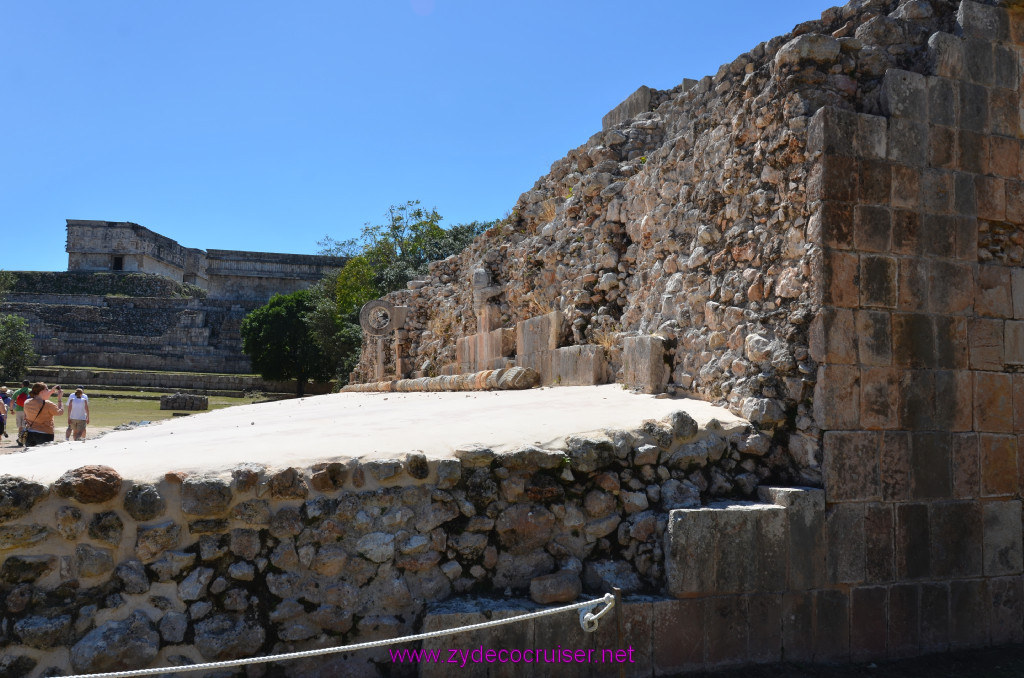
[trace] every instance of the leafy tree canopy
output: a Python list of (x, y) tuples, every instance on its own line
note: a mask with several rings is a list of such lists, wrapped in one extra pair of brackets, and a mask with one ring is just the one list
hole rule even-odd
[[(33, 350), (32, 337), (26, 320), (14, 314), (0, 314), (0, 382), (23, 380), (28, 367), (36, 361), (38, 356)], [(15, 285), (15, 276), (11, 272), (0, 270), (0, 304)]]
[(2, 302), (6, 296), (14, 287), (16, 281), (14, 274), (8, 271), (0, 270), (0, 302)]
[(246, 316), (240, 327), (243, 343), (243, 350), (250, 358), (254, 369), (267, 380), (297, 379), (297, 396), (303, 396), (306, 379), (321, 380), (331, 379), (334, 369), (331, 359), (314, 339), (306, 319), (313, 309), (310, 292), (305, 289), (287, 295), (277, 294), (265, 305), (256, 309)]
[(327, 276), (309, 290), (310, 310), (306, 316), (306, 322), (313, 340), (328, 357), (339, 379), (343, 381), (358, 363), (361, 344), (361, 330), (358, 317), (359, 307), (344, 313), (340, 312), (337, 300), (337, 279), (332, 276)]
[(32, 337), (29, 331), (27, 322), (21, 317), (11, 314), (0, 314), (0, 382), (17, 381), (25, 378), (26, 369), (35, 362), (38, 357), (35, 353), (32, 346)]

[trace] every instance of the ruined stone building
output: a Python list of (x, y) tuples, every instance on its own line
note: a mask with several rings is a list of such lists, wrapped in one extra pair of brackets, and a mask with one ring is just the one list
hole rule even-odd
[(68, 272), (106, 272), (115, 271), (138, 272), (160, 275), (175, 281), (194, 285), (205, 291), (209, 299), (249, 300), (264, 303), (275, 293), (287, 294), (307, 287), (321, 279), (327, 270), (339, 267), (340, 263), (336, 257), (225, 250), (203, 250), (183, 247), (176, 242), (137, 224), (126, 222), (67, 220)]
[[(643, 87), (605, 117), (603, 129), (555, 163), (518, 201), (510, 218), (385, 301), (402, 309), (407, 321), (385, 341), (368, 336), (355, 381), (412, 380), (517, 365), (535, 368), (548, 386), (619, 381), (623, 386), (697, 397), (723, 405), (771, 435), (771, 450), (757, 461), (738, 455), (732, 472), (670, 470), (673, 477), (700, 487), (702, 501), (758, 496), (740, 475), (754, 472), (760, 481), (822, 488), (822, 505), (793, 553), (784, 597), (767, 602), (728, 570), (742, 555), (736, 543), (705, 549), (715, 530), (741, 530), (743, 511), (677, 519), (676, 546), (689, 562), (675, 593), (710, 624), (751, 635), (736, 651), (756, 657), (755, 636), (781, 627), (785, 657), (888, 656), (1024, 639), (1021, 528), (1024, 457), (1017, 435), (1024, 433), (1024, 63), (1024, 7), (1019, 1), (853, 0), (758, 46), (700, 80), (664, 92)], [(721, 661), (715, 626), (693, 636), (695, 666)], [(720, 571), (725, 581), (692, 574)]]
[(324, 256), (188, 248), (137, 223), (67, 220), (68, 272), (18, 273), (15, 288), (3, 308), (26, 318), (44, 364), (117, 368), (229, 373), (250, 373), (249, 359), (242, 353), (238, 328), (245, 315), (277, 293), (289, 293), (311, 286), (329, 270), (341, 267), (343, 259)]

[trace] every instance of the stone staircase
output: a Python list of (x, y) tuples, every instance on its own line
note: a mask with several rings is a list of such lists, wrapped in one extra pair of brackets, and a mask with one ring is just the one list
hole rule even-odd
[(52, 303), (51, 295), (16, 294), (4, 304), (4, 311), (18, 314), (28, 321), (43, 364), (132, 369), (235, 373), (247, 373), (252, 368), (243, 353), (239, 326), (249, 308), (232, 303), (197, 299), (129, 297), (89, 297), (85, 303)]

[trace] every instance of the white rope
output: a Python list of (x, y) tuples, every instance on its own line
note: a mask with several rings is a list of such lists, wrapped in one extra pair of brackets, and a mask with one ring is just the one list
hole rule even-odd
[[(601, 598), (519, 615), (512, 617), (454, 628), (411, 635), (398, 638), (364, 642), (346, 646), (316, 649), (276, 655), (240, 659), (209, 663), (92, 674), (75, 674), (67, 678), (126, 678), (219, 669), (259, 663), (285, 661), (343, 652), (349, 652), (446, 636), (494, 627), (579, 609), (581, 625), (586, 632), (594, 632), (598, 626), (598, 620), (615, 605), (614, 594), (608, 593)], [(602, 602), (605, 606), (594, 615), (593, 609)]]

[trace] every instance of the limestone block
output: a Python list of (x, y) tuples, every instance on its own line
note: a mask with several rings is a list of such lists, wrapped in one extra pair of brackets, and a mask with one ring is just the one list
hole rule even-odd
[(951, 648), (978, 647), (988, 644), (989, 636), (989, 624), (990, 620), (986, 587), (986, 580), (962, 580), (951, 582), (949, 588), (949, 604), (951, 613), (949, 617), (949, 639)]
[(540, 384), (545, 385), (552, 383), (552, 351), (545, 351), (535, 353), (525, 354), (519, 353), (516, 357), (516, 362), (521, 366), (534, 371), (540, 376)]
[(208, 396), (175, 393), (174, 395), (166, 395), (160, 396), (160, 410), (166, 410), (197, 411), (209, 409)]
[(844, 661), (848, 657), (850, 636), (849, 613), (849, 597), (845, 591), (828, 589), (812, 592), (815, 616), (814, 655), (815, 661)]
[(533, 601), (542, 605), (550, 605), (556, 603), (567, 603), (575, 601), (581, 592), (582, 587), (578, 573), (568, 570), (561, 570), (551, 574), (535, 577), (530, 583), (530, 596)]
[(704, 667), (705, 643), (705, 626), (704, 613), (707, 601), (702, 598), (679, 600), (657, 600), (652, 603), (652, 660), (656, 675), (676, 675), (684, 671), (690, 671)]
[(983, 505), (984, 541), (984, 574), (988, 576), (1019, 574), (1022, 569), (1022, 536), (1020, 527), (1021, 517), (1021, 501), (1006, 501), (988, 502)]
[(659, 337), (649, 335), (636, 337), (628, 337), (624, 338), (623, 359), (624, 382), (627, 387), (639, 390), (645, 393), (659, 393), (663, 391), (668, 379), (668, 370), (665, 361), (665, 352), (664, 341)]
[(812, 118), (808, 128), (808, 151), (847, 156), (854, 154), (854, 142), (859, 117), (855, 113), (829, 106), (825, 106), (818, 110)]
[[(526, 648), (534, 645), (534, 621), (526, 621), (498, 627), (432, 639), (423, 641), (423, 651), (436, 650), (444, 653), (446, 660), (450, 648), (456, 651), (459, 659), (459, 675), (471, 676), (506, 675), (491, 673), (497, 669), (505, 669), (511, 676), (514, 664), (503, 665), (493, 661), (489, 662), (483, 653), (490, 648)], [(436, 631), (498, 619), (505, 619), (534, 611), (539, 608), (527, 599), (509, 600), (454, 599), (444, 603), (430, 606), (424, 616), (422, 628), (423, 632)], [(423, 662), (419, 668), (419, 674), (422, 678), (451, 676), (452, 670), (442, 662)], [(558, 643), (545, 642), (546, 647), (556, 647)]]
[(556, 349), (561, 341), (562, 331), (562, 315), (560, 311), (553, 311), (545, 315), (538, 316), (516, 323), (516, 356), (522, 356), (539, 353)]
[(476, 345), (476, 358), (478, 362), (478, 369), (496, 369), (504, 365), (504, 358), (512, 356), (515, 350), (515, 331), (511, 329), (500, 328), (481, 334), (475, 335)]
[(465, 373), (489, 369), (499, 369), (507, 366), (508, 362), (507, 358), (513, 355), (515, 350), (515, 331), (508, 328), (499, 328), (494, 330), (465, 337), (458, 339), (456, 343), (456, 363), (460, 372)]
[(919, 607), (920, 591), (916, 584), (903, 584), (889, 587), (889, 625), (887, 637), (890, 656), (895, 657), (912, 655), (918, 653), (920, 628), (919, 619), (920, 611)]
[(1007, 9), (990, 6), (969, 0), (964, 0), (960, 5), (957, 15), (957, 24), (965, 36), (1001, 41), (1006, 40), (1009, 36), (1009, 25)]
[(602, 130), (607, 130), (617, 126), (641, 113), (649, 110), (651, 99), (651, 89), (646, 86), (641, 86), (602, 118)]
[(787, 488), (761, 487), (758, 492), (762, 501), (769, 501), (787, 509), (789, 549), (789, 588), (796, 590), (813, 588), (824, 583), (826, 552), (825, 525), (825, 494), (823, 490), (811, 488)]
[(879, 440), (876, 434), (868, 432), (844, 432), (828, 431), (824, 437), (824, 462), (825, 484), (831, 501), (878, 499), (880, 494), (879, 459)]
[(566, 386), (589, 385), (605, 383), (605, 370), (604, 351), (602, 347), (593, 345), (583, 345), (560, 348), (551, 352), (550, 360), (551, 368), (551, 380), (554, 385)]
[(962, 41), (949, 33), (937, 32), (930, 37), (928, 42), (929, 52), (929, 57), (935, 65), (934, 69), (937, 76), (952, 78), (959, 78), (963, 71), (963, 50)]
[(1019, 578), (990, 579), (988, 585), (991, 603), (991, 641), (993, 645), (1009, 643), (1019, 643), (1024, 636), (1024, 632), (1019, 625), (1015, 624), (1015, 620), (1020, 619), (1022, 615), (1022, 599), (1024, 599), (1024, 591)]
[(475, 358), (476, 344), (474, 340), (474, 336), (468, 336), (457, 339), (456, 344), (456, 373), (465, 373), (474, 371)]
[(883, 79), (882, 98), (883, 109), (886, 114), (891, 116), (912, 118), (918, 120), (927, 120), (927, 86), (925, 76), (915, 73), (898, 69), (888, 69)]
[(699, 509), (678, 509), (670, 512), (668, 531), (668, 551), (666, 555), (666, 578), (669, 592), (677, 597), (762, 592), (781, 588), (780, 583), (786, 579), (786, 565), (789, 558), (789, 539), (786, 508), (772, 504), (757, 504), (750, 502), (719, 502)]

